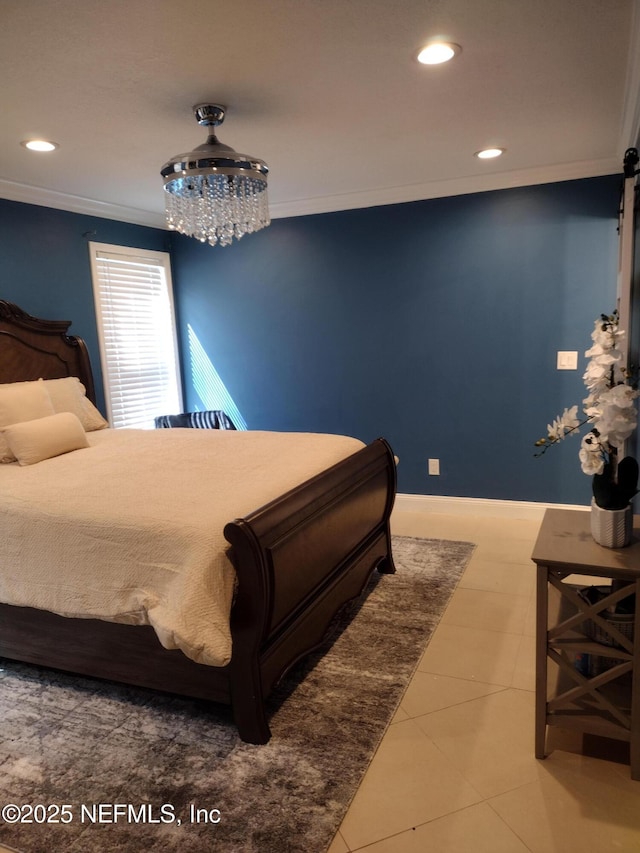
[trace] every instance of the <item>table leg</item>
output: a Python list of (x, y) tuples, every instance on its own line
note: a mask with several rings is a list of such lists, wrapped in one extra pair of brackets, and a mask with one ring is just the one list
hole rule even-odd
[(547, 643), (548, 621), (548, 566), (538, 564), (537, 571), (536, 631), (536, 675), (535, 698), (535, 757), (541, 759), (545, 758), (547, 699)]

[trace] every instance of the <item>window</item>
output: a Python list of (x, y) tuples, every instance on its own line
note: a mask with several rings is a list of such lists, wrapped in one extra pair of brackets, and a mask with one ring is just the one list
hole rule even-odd
[(89, 246), (100, 343), (100, 350), (108, 417), (111, 427), (153, 428), (156, 415), (182, 412), (181, 388), (169, 258), (169, 254), (90, 242)]

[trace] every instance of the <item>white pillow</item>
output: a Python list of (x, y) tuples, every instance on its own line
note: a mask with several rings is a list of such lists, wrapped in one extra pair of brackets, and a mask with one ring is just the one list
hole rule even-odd
[[(37, 381), (0, 384), (0, 428), (24, 421), (28, 421), (52, 415), (54, 411), (51, 401), (42, 380)], [(15, 458), (2, 435), (0, 435), (0, 462), (14, 462)]]
[(11, 451), (21, 466), (30, 465), (75, 450), (89, 446), (85, 431), (79, 419), (73, 413), (65, 412), (14, 424), (3, 428), (3, 434)]
[(86, 389), (77, 377), (66, 377), (61, 379), (44, 380), (44, 385), (49, 395), (55, 413), (66, 412), (72, 412), (77, 416), (86, 432), (106, 428), (108, 424), (99, 411), (86, 396)]

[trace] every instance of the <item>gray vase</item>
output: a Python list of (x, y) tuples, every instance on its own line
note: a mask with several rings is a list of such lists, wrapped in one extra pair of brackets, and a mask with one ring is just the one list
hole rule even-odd
[(633, 508), (630, 503), (624, 509), (616, 510), (605, 509), (597, 505), (592, 497), (591, 506), (591, 533), (595, 541), (602, 546), (610, 548), (619, 548), (627, 546), (631, 541), (633, 529)]

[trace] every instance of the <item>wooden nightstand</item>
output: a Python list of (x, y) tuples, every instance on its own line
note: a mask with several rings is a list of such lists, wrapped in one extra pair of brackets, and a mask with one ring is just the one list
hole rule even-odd
[[(545, 758), (546, 727), (551, 725), (630, 742), (631, 779), (640, 780), (640, 631), (630, 640), (632, 616), (628, 617), (625, 632), (608, 609), (617, 605), (631, 611), (634, 599), (640, 601), (640, 516), (634, 516), (634, 532), (631, 544), (623, 549), (608, 549), (596, 544), (590, 533), (589, 511), (549, 509), (545, 514), (532, 556), (537, 568), (535, 756)], [(591, 604), (583, 591), (597, 585), (601, 599)]]

